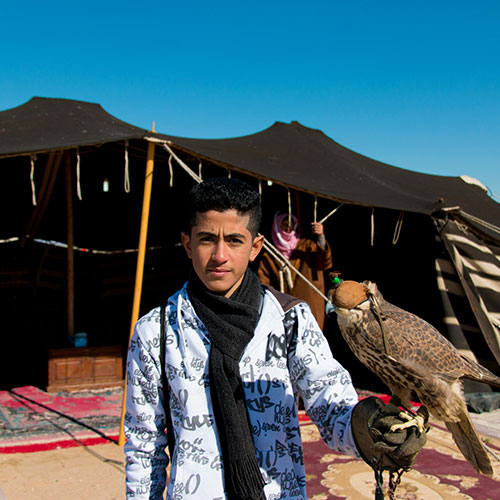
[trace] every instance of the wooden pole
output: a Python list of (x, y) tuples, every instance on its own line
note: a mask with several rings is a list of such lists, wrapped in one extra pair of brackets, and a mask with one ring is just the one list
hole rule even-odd
[(304, 228), (302, 222), (301, 206), (300, 199), (300, 193), (296, 190), (294, 190), (296, 207), (295, 214), (297, 216), (298, 222), (298, 230), (299, 234), (304, 235)]
[[(148, 145), (146, 170), (144, 187), (143, 202), (139, 244), (136, 273), (133, 304), (129, 337), (129, 344), (133, 334), (135, 325), (139, 317), (139, 313), (143, 279), (144, 266), (146, 247), (150, 205), (154, 164), (155, 144), (150, 142)], [(122, 406), (121, 418), (118, 441), (118, 446), (122, 446), (126, 443), (123, 428), (125, 414), (126, 392), (126, 370), (125, 372), (125, 379)]]
[(71, 157), (69, 151), (65, 151), (65, 171), (66, 193), (66, 209), (67, 245), (68, 245), (67, 252), (67, 335), (70, 336), (74, 335), (74, 250), (74, 227), (73, 218), (72, 187), (71, 164)]

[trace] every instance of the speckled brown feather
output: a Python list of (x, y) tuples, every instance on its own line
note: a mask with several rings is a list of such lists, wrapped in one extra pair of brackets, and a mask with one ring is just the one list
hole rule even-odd
[[(500, 378), (477, 363), (465, 357), (442, 335), (431, 325), (422, 319), (384, 300), (376, 285), (370, 282), (358, 285), (375, 298), (381, 314), (378, 318), (371, 303), (365, 300), (349, 309), (337, 307), (337, 318), (342, 335), (355, 355), (388, 386), (392, 394), (398, 397), (405, 407), (410, 408), (410, 399), (413, 392), (437, 419), (446, 422), (460, 450), (477, 471), (488, 475), (492, 475), (492, 467), (486, 451), (473, 427), (467, 412), (460, 379), (464, 377), (500, 387)], [(354, 296), (352, 281), (349, 290), (349, 296)], [(387, 353), (383, 340), (385, 334)], [(379, 321), (383, 324), (384, 336)]]
[[(385, 318), (384, 323), (390, 348), (390, 354), (397, 359), (405, 360), (411, 363), (417, 363), (432, 373), (438, 374), (446, 379), (454, 380), (463, 377), (500, 387), (500, 378), (485, 368), (464, 356), (434, 327), (422, 319), (415, 315), (397, 307), (383, 299), (379, 291), (376, 295)], [(374, 313), (370, 311), (372, 318), (369, 322), (369, 327), (372, 331), (375, 324), (377, 329), (372, 332), (373, 338), (381, 338), (380, 326), (374, 319)]]

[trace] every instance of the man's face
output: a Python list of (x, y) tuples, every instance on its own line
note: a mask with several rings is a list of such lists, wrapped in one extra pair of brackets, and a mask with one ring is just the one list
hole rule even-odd
[(191, 231), (190, 235), (182, 233), (182, 242), (197, 275), (207, 288), (214, 293), (230, 297), (241, 283), (249, 262), (256, 258), (262, 247), (264, 236), (253, 237), (247, 227), (249, 220), (249, 215), (239, 216), (236, 210), (229, 210), (221, 212), (211, 210), (203, 213), (197, 213), (196, 222)]
[(287, 233), (291, 233), (293, 229), (292, 223), (290, 222), (288, 218), (284, 218), (281, 223), (280, 225), (281, 229)]

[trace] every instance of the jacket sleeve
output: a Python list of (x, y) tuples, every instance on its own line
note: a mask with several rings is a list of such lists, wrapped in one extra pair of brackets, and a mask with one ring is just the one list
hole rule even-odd
[(129, 348), (127, 363), (127, 388), (124, 432), (127, 439), (124, 449), (126, 457), (126, 499), (162, 499), (166, 481), (166, 470), (168, 459), (165, 449), (168, 440), (165, 431), (165, 417), (159, 357), (159, 307), (140, 320), (136, 324)]
[(322, 438), (329, 447), (335, 450), (359, 457), (351, 429), (351, 418), (352, 410), (358, 399), (349, 374), (333, 356), (330, 350), (328, 343), (306, 303), (301, 303), (286, 313), (285, 322), (287, 337), (291, 338), (288, 359), (291, 378), (294, 390), (300, 394), (303, 400), (305, 409), (308, 415), (318, 428)]

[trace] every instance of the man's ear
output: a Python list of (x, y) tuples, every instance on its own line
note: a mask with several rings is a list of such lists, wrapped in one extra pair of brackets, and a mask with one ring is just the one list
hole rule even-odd
[(191, 247), (191, 242), (190, 235), (182, 231), (181, 236), (181, 240), (185, 250), (187, 254), (190, 259), (192, 258)]
[(252, 245), (252, 247), (249, 259), (250, 262), (254, 261), (260, 252), (262, 248), (264, 241), (264, 237), (263, 235), (259, 235), (254, 238)]

